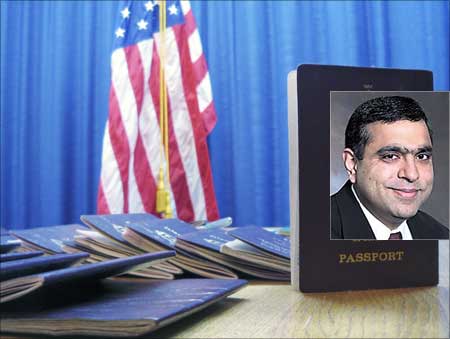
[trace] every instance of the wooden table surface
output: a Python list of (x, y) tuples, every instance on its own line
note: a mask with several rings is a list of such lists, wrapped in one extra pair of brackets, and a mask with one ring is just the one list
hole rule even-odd
[(261, 283), (253, 283), (220, 303), (153, 333), (149, 338), (449, 338), (449, 241), (439, 241), (440, 265), (440, 281), (438, 286), (434, 287), (309, 294), (305, 294), (295, 291), (287, 284)]
[(290, 285), (281, 283), (252, 282), (244, 288), (226, 299), (199, 312), (148, 335), (146, 338), (449, 338), (449, 241), (439, 241), (440, 251), (440, 281), (438, 286), (433, 287), (308, 294), (303, 294), (293, 290)]

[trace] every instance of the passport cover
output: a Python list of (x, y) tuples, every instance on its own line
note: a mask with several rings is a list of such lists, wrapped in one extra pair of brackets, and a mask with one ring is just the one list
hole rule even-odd
[(13, 260), (24, 259), (43, 255), (44, 253), (40, 251), (33, 251), (31, 252), (20, 252), (6, 253), (0, 254), (0, 262), (13, 261)]
[(17, 248), (21, 245), (21, 242), (17, 239), (8, 235), (4, 234), (1, 234), (0, 237), (0, 253), (6, 253), (11, 251)]
[(32, 303), (7, 303), (1, 312), (1, 332), (12, 334), (38, 334), (48, 336), (63, 335), (67, 336), (84, 335), (104, 337), (131, 337), (140, 336), (172, 323), (223, 299), (246, 285), (248, 281), (242, 280), (200, 279), (181, 279), (172, 281), (139, 282), (121, 281), (104, 281), (98, 286), (85, 290), (83, 295), (78, 295), (74, 293), (62, 294), (63, 290), (58, 290), (52, 293), (54, 297), (36, 300)]
[(47, 256), (42, 256), (22, 259), (1, 263), (0, 276), (0, 281), (3, 281), (14, 278), (58, 269), (73, 265), (85, 259), (89, 256), (87, 253), (77, 253), (75, 254), (58, 254)]
[(273, 267), (268, 267), (240, 258), (233, 257), (223, 253), (221, 248), (237, 239), (227, 234), (229, 231), (222, 229), (210, 229), (208, 230), (202, 230), (185, 234), (178, 236), (176, 243), (176, 249), (180, 248), (194, 255), (198, 255), (202, 257), (246, 274), (256, 277), (273, 280), (289, 280), (290, 276), (289, 274)]
[(111, 238), (120, 243), (128, 243), (122, 236), (123, 233), (128, 226), (136, 224), (142, 224), (146, 225), (151, 224), (156, 221), (162, 220), (151, 214), (143, 213), (135, 213), (131, 214), (120, 214), (98, 215), (81, 215), (81, 221), (90, 227)]
[[(21, 276), (12, 280), (8, 275), (9, 280), (5, 280), (3, 276), (4, 272), (2, 267), (2, 282), (0, 290), (0, 303), (10, 301), (23, 296), (38, 289), (46, 289), (51, 288), (53, 292), (56, 288), (61, 288), (68, 284), (72, 284), (91, 283), (97, 280), (118, 275), (141, 268), (147, 267), (153, 262), (166, 259), (175, 255), (175, 251), (163, 251), (159, 252), (117, 259), (114, 259), (102, 262), (88, 264), (50, 271), (34, 275)], [(69, 256), (83, 258), (83, 254), (66, 255), (64, 256)], [(62, 255), (53, 255), (57, 257)]]
[(330, 194), (329, 177), (330, 161), (329, 157), (330, 143), (330, 91), (360, 91), (369, 88), (375, 91), (426, 91), (433, 90), (433, 77), (431, 71), (318, 65), (301, 65), (288, 75), (289, 145), (291, 244), (291, 255), (292, 285), (303, 292), (316, 292), (426, 286), (438, 285), (438, 244), (437, 240), (381, 241), (330, 240)]
[(288, 259), (290, 258), (290, 240), (288, 237), (282, 236), (273, 232), (268, 231), (260, 227), (254, 226), (249, 226), (245, 227), (240, 227), (229, 231), (228, 234), (232, 236), (258, 248), (262, 250), (271, 254), (276, 255)]
[(129, 225), (128, 228), (132, 229), (136, 232), (142, 235), (167, 248), (174, 249), (176, 240), (178, 236), (195, 231), (195, 228), (191, 225), (187, 223), (177, 219), (157, 219), (156, 221), (150, 222), (143, 222), (135, 224)]
[(62, 247), (64, 246), (64, 242), (73, 240), (76, 234), (77, 234), (76, 229), (88, 229), (84, 226), (79, 224), (70, 224), (66, 225), (59, 225), (43, 227), (39, 227), (21, 230), (11, 230), (10, 234), (22, 240), (26, 244), (30, 244), (34, 249), (46, 252), (47, 254), (64, 253)]

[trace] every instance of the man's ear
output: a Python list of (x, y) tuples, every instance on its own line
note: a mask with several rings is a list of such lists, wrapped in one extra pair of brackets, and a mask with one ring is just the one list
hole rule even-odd
[(345, 148), (342, 155), (343, 159), (344, 165), (348, 174), (349, 179), (353, 184), (356, 182), (357, 164), (357, 159), (353, 151), (349, 148)]

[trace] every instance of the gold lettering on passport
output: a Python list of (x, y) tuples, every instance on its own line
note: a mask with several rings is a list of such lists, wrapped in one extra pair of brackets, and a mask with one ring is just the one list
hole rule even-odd
[(346, 264), (368, 262), (382, 262), (403, 261), (404, 251), (389, 251), (387, 252), (368, 252), (346, 253), (342, 253), (338, 255), (339, 264)]

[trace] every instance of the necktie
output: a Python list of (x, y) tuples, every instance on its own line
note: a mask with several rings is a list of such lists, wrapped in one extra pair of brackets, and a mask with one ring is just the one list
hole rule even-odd
[(401, 232), (397, 232), (395, 233), (391, 233), (388, 240), (402, 240), (402, 236)]

